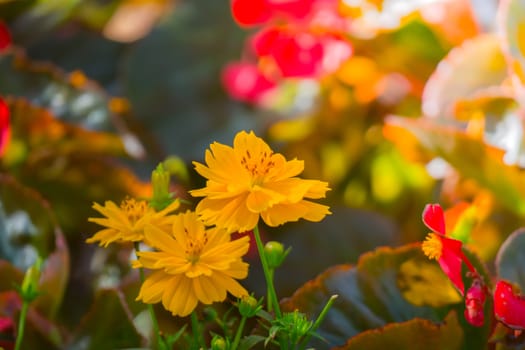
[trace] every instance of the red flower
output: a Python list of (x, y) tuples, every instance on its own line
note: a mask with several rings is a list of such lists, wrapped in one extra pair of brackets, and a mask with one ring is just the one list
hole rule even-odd
[(0, 157), (4, 154), (10, 139), (10, 119), (9, 115), (10, 115), (8, 107), (4, 100), (0, 97)]
[(254, 36), (251, 41), (251, 45), (255, 54), (261, 58), (270, 58), (278, 68), (280, 73), (283, 78), (310, 78), (335, 71), (343, 61), (349, 58), (352, 53), (352, 47), (347, 41), (328, 34), (315, 34), (305, 30), (290, 27), (272, 26), (262, 30)]
[(494, 312), (497, 319), (508, 327), (519, 330), (525, 330), (525, 298), (517, 293), (515, 293), (511, 284), (505, 281), (501, 280), (497, 282), (494, 293)]
[(272, 10), (267, 0), (232, 0), (231, 6), (233, 17), (240, 26), (251, 26), (264, 23), (270, 19), (272, 15)]
[(314, 0), (233, 0), (231, 4), (232, 15), (235, 21), (241, 26), (246, 26), (246, 27), (263, 24), (276, 17), (287, 17), (294, 20), (298, 20), (303, 18), (310, 14)]
[(11, 44), (11, 36), (8, 27), (1, 20), (0, 23), (0, 53), (6, 50)]
[(262, 101), (267, 94), (268, 93), (275, 88), (276, 84), (268, 79), (261, 73), (256, 65), (250, 63), (238, 62), (227, 64), (224, 69), (222, 75), (223, 84), (229, 95), (238, 100), (257, 103)]
[(423, 210), (422, 219), (426, 226), (435, 232), (428, 235), (426, 240), (422, 245), (423, 252), (430, 258), (436, 259), (444, 272), (464, 296), (464, 286), (462, 274), (462, 264), (464, 261), (472, 274), (477, 275), (477, 272), (465, 255), (462, 250), (462, 242), (458, 240), (447, 237), (446, 234), (444, 212), (439, 204), (427, 204)]

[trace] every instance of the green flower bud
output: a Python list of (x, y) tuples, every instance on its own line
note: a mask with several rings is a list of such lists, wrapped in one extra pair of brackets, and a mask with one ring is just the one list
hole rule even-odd
[(285, 259), (289, 252), (290, 252), (291, 248), (288, 248), (285, 252), (284, 247), (281, 243), (274, 241), (270, 241), (265, 244), (264, 250), (268, 263), (268, 267), (273, 270), (279, 267)]
[(149, 204), (156, 210), (161, 210), (167, 207), (173, 200), (171, 193), (169, 192), (170, 182), (170, 173), (164, 169), (163, 163), (159, 163), (157, 167), (152, 173), (151, 177), (151, 181), (153, 189), (153, 196)]
[(20, 291), (23, 299), (30, 302), (35, 299), (38, 295), (38, 289), (41, 272), (42, 260), (39, 256), (34, 265), (32, 265), (26, 272), (22, 284)]
[(227, 350), (229, 347), (228, 342), (222, 337), (218, 335), (216, 335), (212, 338), (211, 345), (211, 349), (214, 350)]
[(238, 304), (238, 308), (241, 315), (248, 318), (255, 316), (262, 308), (262, 298), (261, 301), (257, 301), (253, 296), (247, 295), (242, 297), (241, 298)]

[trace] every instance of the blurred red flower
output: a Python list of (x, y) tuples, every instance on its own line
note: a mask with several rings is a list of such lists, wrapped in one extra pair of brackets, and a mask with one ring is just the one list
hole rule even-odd
[(10, 32), (8, 28), (4, 22), (0, 21), (0, 53), (4, 51), (10, 46), (12, 41)]
[(0, 157), (5, 153), (10, 137), (10, 114), (9, 109), (5, 101), (0, 97)]
[(525, 330), (525, 298), (514, 291), (512, 285), (508, 282), (503, 280), (499, 280), (496, 285), (494, 293), (494, 313), (497, 319), (508, 327), (519, 330)]
[(229, 95), (236, 99), (247, 102), (257, 103), (264, 99), (267, 93), (274, 89), (277, 83), (271, 81), (262, 74), (256, 65), (246, 62), (234, 62), (229, 64), (223, 69), (222, 76), (223, 84)]

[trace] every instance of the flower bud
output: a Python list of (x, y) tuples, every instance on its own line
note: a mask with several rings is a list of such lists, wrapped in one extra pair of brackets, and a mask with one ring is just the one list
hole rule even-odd
[(284, 250), (284, 246), (279, 242), (274, 241), (270, 241), (265, 244), (264, 250), (268, 263), (268, 267), (271, 269), (275, 269), (279, 267), (282, 263), (288, 254), (291, 248)]
[(153, 189), (153, 196), (150, 202), (150, 206), (158, 211), (163, 209), (167, 207), (173, 200), (172, 196), (169, 191), (170, 181), (170, 173), (164, 169), (164, 167), (161, 162), (157, 167), (152, 173), (151, 177), (151, 181)]
[(465, 310), (464, 314), (467, 321), (474, 326), (479, 327), (483, 326), (484, 320), (484, 305), (486, 298), (484, 287), (480, 279), (478, 278), (473, 281), (471, 286), (468, 290), (465, 297)]
[(211, 349), (214, 350), (226, 350), (230, 347), (229, 346), (226, 340), (222, 337), (218, 335), (216, 335), (212, 338), (211, 345)]
[(249, 318), (254, 316), (262, 309), (261, 302), (257, 301), (253, 296), (247, 295), (241, 298), (239, 304), (238, 302), (238, 307), (240, 314), (244, 317), (245, 317)]
[(38, 295), (38, 289), (41, 272), (42, 259), (39, 257), (36, 261), (34, 265), (32, 265), (26, 272), (22, 284), (20, 292), (23, 299), (27, 301), (31, 301), (35, 299)]

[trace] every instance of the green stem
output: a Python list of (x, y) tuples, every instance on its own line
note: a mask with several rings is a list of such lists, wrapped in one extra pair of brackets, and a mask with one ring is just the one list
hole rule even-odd
[[(152, 323), (153, 328), (157, 342), (157, 346), (161, 349), (168, 349), (168, 347), (164, 340), (164, 339), (161, 335), (159, 326), (158, 321), (156, 317), (154, 309), (152, 304), (147, 304), (147, 306), (150, 316)], [(139, 269), (139, 273), (141, 284), (143, 284), (145, 280), (145, 277), (144, 270), (141, 266)], [(139, 242), (135, 242), (134, 245), (136, 253), (140, 252)]]
[(333, 304), (338, 295), (332, 295), (328, 301), (325, 305), (321, 312), (312, 326), (309, 332), (309, 333), (302, 342), (301, 341), (302, 345), (299, 349), (305, 349), (310, 339), (313, 334), (319, 327), (326, 316), (329, 310)]
[(204, 349), (206, 348), (204, 340), (200, 331), (200, 328), (197, 316), (197, 315), (194, 310), (191, 314), (191, 319), (193, 336), (194, 340), (192, 346), (193, 349), (197, 349), (201, 348)]
[(234, 341), (230, 349), (232, 350), (236, 350), (239, 344), (241, 336), (242, 336), (243, 330), (244, 327), (247, 319), (247, 317), (243, 316), (237, 329), (236, 335), (235, 336)]
[(19, 320), (18, 327), (17, 337), (15, 346), (15, 350), (20, 350), (24, 334), (25, 328), (25, 324), (29, 303), (28, 301), (23, 301), (22, 307)]
[(257, 246), (262, 266), (267, 285), (269, 296), (267, 301), (269, 310), (274, 310), (276, 317), (281, 317), (281, 313), (273, 282), (272, 274), (269, 268), (266, 255), (265, 256), (264, 247), (259, 232), (258, 225), (256, 225), (253, 231)]

